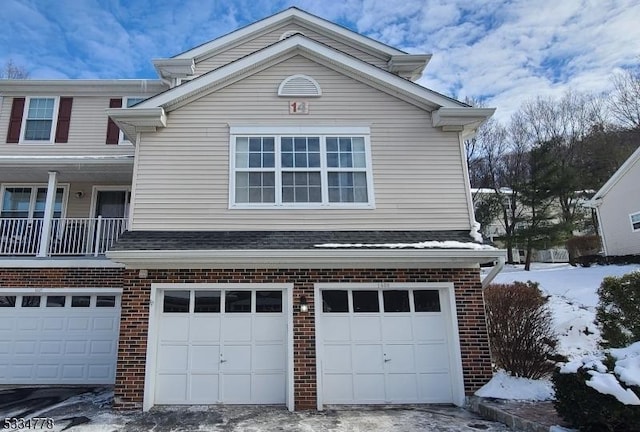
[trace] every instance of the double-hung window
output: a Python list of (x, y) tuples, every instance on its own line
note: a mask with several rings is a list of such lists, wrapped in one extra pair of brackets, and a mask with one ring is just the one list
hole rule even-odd
[(231, 141), (231, 166), (230, 197), (231, 207), (346, 207), (353, 208), (373, 206), (373, 186), (370, 157), (368, 128), (360, 128), (353, 130), (346, 128), (297, 128), (291, 133), (273, 128), (261, 129), (248, 128), (232, 128)]
[(28, 142), (51, 142), (54, 130), (54, 118), (56, 117), (57, 103), (57, 99), (50, 97), (32, 97), (28, 99), (28, 103), (26, 107), (23, 131), (23, 141)]
[(638, 213), (631, 214), (630, 217), (632, 228), (633, 231), (640, 231), (640, 212), (636, 212)]

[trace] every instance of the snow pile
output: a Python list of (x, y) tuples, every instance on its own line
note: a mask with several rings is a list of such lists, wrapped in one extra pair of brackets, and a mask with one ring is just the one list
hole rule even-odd
[(616, 361), (613, 373), (612, 374), (602, 362), (603, 357), (587, 356), (582, 359), (572, 361), (564, 365), (560, 370), (561, 373), (575, 373), (580, 368), (586, 369), (591, 377), (585, 384), (601, 393), (614, 396), (617, 400), (626, 405), (640, 405), (640, 398), (630, 389), (622, 387), (620, 380), (628, 385), (640, 386), (640, 342), (636, 342), (628, 347), (619, 349), (612, 349), (608, 351)]
[(471, 236), (474, 240), (474, 241), (482, 243), (483, 241), (483, 237), (482, 235), (479, 231), (482, 225), (478, 222), (474, 222), (471, 231), (469, 232), (470, 238)]
[(484, 250), (497, 250), (495, 247), (487, 245), (470, 242), (448, 241), (424, 241), (426, 242), (406, 243), (380, 243), (376, 244), (356, 243), (327, 243), (314, 245), (314, 247), (321, 248), (377, 248), (400, 249), (428, 249), (461, 249)]
[(512, 376), (500, 369), (494, 376), (492, 380), (477, 391), (475, 395), (482, 397), (488, 397), (502, 399), (539, 401), (550, 400), (554, 398), (554, 392), (552, 384), (549, 380), (535, 380)]

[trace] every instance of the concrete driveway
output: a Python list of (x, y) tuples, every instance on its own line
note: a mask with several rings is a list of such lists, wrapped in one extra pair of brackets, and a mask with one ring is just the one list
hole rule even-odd
[(43, 431), (100, 432), (142, 432), (241, 431), (245, 432), (294, 431), (298, 432), (331, 431), (341, 432), (412, 431), (508, 431), (507, 426), (481, 419), (468, 411), (456, 407), (432, 405), (407, 408), (377, 408), (331, 409), (320, 412), (288, 412), (285, 407), (267, 406), (218, 406), (158, 407), (146, 413), (114, 411), (110, 409), (113, 394), (110, 388), (73, 387), (0, 389), (0, 422), (7, 418), (51, 418), (54, 422), (54, 429), (36, 428)]

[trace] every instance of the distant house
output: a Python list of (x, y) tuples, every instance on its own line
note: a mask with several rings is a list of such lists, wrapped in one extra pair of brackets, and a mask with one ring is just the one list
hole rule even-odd
[(469, 106), (414, 83), (431, 57), (401, 51), (299, 10), (291, 8), (173, 57), (153, 60), (161, 80), (0, 81), (0, 165), (0, 384), (115, 384), (115, 407), (148, 409), (157, 404), (284, 404), (291, 409), (321, 409), (326, 404), (462, 403), (493, 376), (481, 289), (500, 266), (481, 281), (479, 266), (502, 260), (505, 252), (478, 242), (462, 141), (495, 111)]
[(598, 218), (599, 230), (605, 256), (616, 256), (640, 254), (640, 148), (638, 148), (593, 197), (586, 205), (596, 209)]

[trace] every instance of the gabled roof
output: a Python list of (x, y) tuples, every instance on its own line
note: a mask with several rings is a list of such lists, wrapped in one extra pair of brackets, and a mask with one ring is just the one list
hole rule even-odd
[(634, 166), (634, 165), (640, 161), (640, 146), (623, 164), (611, 177), (596, 193), (585, 205), (588, 207), (597, 207), (605, 196)]
[[(442, 110), (432, 117), (434, 127), (441, 127), (445, 130), (458, 131), (476, 128), (480, 123), (493, 114), (494, 109), (473, 108), (463, 103), (426, 88), (344, 53), (301, 35), (297, 34), (228, 64), (148, 99), (130, 108), (112, 109), (107, 110), (108, 115), (114, 120), (132, 142), (135, 142), (135, 127), (147, 126), (151, 123), (164, 126), (167, 120), (159, 118), (155, 122), (145, 114), (163, 117), (169, 112), (194, 100), (230, 84), (243, 77), (275, 64), (285, 59), (299, 54), (339, 71), (345, 74), (429, 111)], [(139, 123), (144, 116), (145, 124)], [(143, 117), (141, 110), (146, 110)]]
[(300, 22), (312, 27), (319, 32), (347, 42), (351, 45), (355, 43), (366, 47), (372, 51), (389, 56), (407, 54), (403, 51), (379, 42), (350, 30), (346, 28), (311, 14), (295, 7), (291, 7), (285, 10), (251, 24), (211, 41), (172, 57), (176, 59), (185, 59), (206, 57), (217, 51), (242, 39), (278, 26), (286, 22)]

